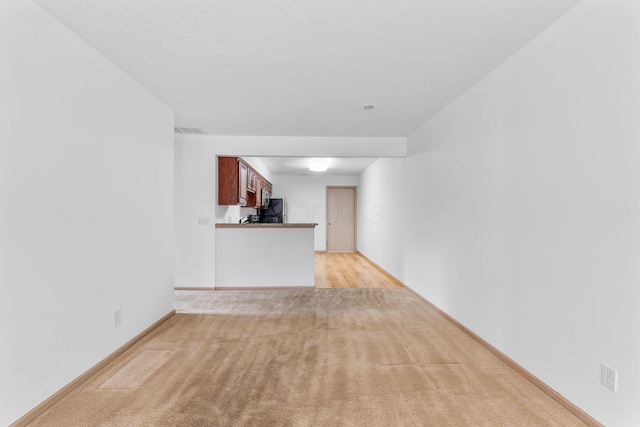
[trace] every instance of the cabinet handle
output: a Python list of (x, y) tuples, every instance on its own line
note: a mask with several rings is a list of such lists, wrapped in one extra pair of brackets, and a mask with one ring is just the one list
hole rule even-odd
[(331, 224), (331, 222), (328, 222), (329, 227)]

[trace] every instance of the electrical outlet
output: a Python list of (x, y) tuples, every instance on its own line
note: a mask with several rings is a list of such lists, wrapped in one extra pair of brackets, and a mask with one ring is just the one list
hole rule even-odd
[(115, 327), (119, 325), (122, 321), (122, 312), (121, 308), (117, 308), (113, 313), (113, 327)]
[(601, 384), (614, 392), (618, 391), (617, 390), (617, 371), (601, 363)]

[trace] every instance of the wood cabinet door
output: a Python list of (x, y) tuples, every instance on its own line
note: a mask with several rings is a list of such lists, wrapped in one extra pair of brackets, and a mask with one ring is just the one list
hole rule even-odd
[(243, 162), (239, 161), (239, 183), (238, 202), (241, 206), (245, 206), (247, 202), (247, 196), (248, 174), (248, 167)]
[(256, 203), (255, 207), (257, 208), (261, 208), (262, 206), (261, 202), (262, 200), (262, 192), (263, 182), (261, 178), (257, 176), (255, 190)]
[(247, 187), (248, 191), (255, 192), (256, 190), (256, 182), (257, 176), (255, 172), (251, 169), (249, 167), (248, 172), (248, 182)]
[(218, 157), (218, 205), (237, 205), (239, 196), (239, 171), (238, 173), (239, 163), (236, 158), (226, 157)]

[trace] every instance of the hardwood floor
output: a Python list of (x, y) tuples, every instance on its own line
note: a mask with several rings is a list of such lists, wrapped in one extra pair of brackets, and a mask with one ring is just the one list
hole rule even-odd
[(359, 253), (345, 252), (315, 252), (315, 288), (398, 288), (403, 286), (400, 282), (385, 273)]

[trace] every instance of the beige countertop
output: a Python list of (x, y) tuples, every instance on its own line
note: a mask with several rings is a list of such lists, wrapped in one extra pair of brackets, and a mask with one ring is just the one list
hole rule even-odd
[(313, 228), (319, 224), (316, 223), (246, 223), (242, 224), (236, 223), (215, 223), (216, 228)]

